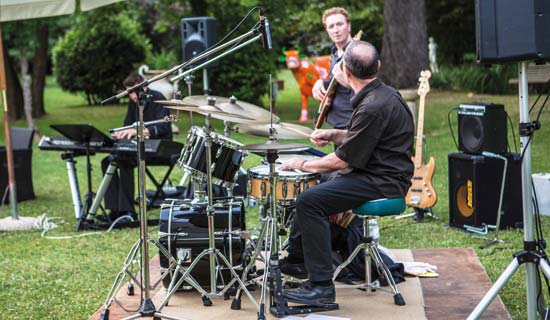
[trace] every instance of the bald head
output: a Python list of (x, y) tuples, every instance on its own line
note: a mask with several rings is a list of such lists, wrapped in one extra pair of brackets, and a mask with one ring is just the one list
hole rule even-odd
[(367, 42), (358, 40), (351, 42), (346, 49), (343, 59), (346, 67), (353, 76), (361, 80), (365, 80), (375, 78), (378, 72), (378, 67), (379, 59), (377, 50), (373, 45)]

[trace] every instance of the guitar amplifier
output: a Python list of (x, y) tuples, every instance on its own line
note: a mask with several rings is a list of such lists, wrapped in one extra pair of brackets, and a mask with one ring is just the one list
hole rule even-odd
[[(196, 259), (199, 254), (209, 247), (208, 218), (206, 211), (207, 207), (205, 203), (194, 203), (189, 199), (184, 200), (174, 199), (163, 204), (160, 211), (159, 232), (159, 241), (170, 253), (177, 260), (183, 260), (183, 267), (189, 267)], [(244, 205), (242, 201), (235, 201), (231, 203), (225, 202), (218, 202), (214, 204), (215, 247), (229, 260), (231, 255), (234, 266), (241, 264), (241, 256), (246, 242), (237, 235), (231, 235), (221, 232), (228, 231), (230, 226), (233, 231), (245, 230), (245, 216)], [(191, 272), (191, 276), (203, 287), (210, 287), (209, 255), (204, 255)], [(175, 269), (169, 270), (169, 260), (163, 255), (159, 253), (161, 275), (167, 272), (171, 273), (162, 279), (165, 287), (169, 287)], [(230, 277), (230, 270), (223, 270), (216, 284), (223, 284), (222, 277), (226, 284)], [(184, 282), (178, 289), (182, 289), (190, 285)], [(175, 278), (180, 279), (181, 274), (177, 274)]]
[[(464, 228), (465, 226), (480, 227), (484, 225), (496, 225), (501, 191), (501, 182), (503, 177), (504, 161), (498, 158), (462, 153), (453, 153), (448, 155), (449, 185), (449, 224), (455, 227)], [(522, 217), (521, 162), (517, 153), (506, 153), (501, 156), (506, 158), (508, 163), (502, 205), (502, 214), (500, 224), (501, 229), (507, 228), (522, 227)]]

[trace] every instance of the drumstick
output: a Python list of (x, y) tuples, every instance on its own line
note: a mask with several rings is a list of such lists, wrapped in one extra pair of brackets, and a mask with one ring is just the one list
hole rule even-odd
[(308, 138), (310, 138), (310, 134), (306, 133), (294, 128), (288, 126), (284, 128), (294, 132), (302, 135)]

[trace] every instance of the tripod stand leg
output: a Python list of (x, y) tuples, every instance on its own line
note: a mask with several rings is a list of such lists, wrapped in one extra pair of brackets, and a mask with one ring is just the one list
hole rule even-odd
[[(260, 232), (258, 239), (259, 243), (257, 244), (253, 255), (250, 260), (246, 265), (241, 276), (242, 282), (246, 281), (246, 277), (254, 265), (255, 265), (256, 261), (261, 254), (261, 250), (263, 246), (264, 240), (266, 234), (267, 228), (268, 223), (264, 220), (261, 227)], [(231, 309), (236, 310), (240, 310), (241, 306), (241, 300), (242, 292), (240, 286), (237, 290), (234, 300), (232, 302)]]
[(497, 280), (491, 288), (472, 312), (467, 319), (470, 320), (479, 319), (482, 314), (488, 307), (498, 294), (504, 286), (517, 270), (520, 265), (516, 257), (512, 261)]
[(72, 201), (76, 218), (79, 219), (81, 218), (82, 204), (80, 198), (80, 192), (79, 188), (78, 179), (76, 172), (75, 163), (73, 154), (66, 154), (62, 155), (62, 159), (66, 160), (66, 162), (68, 173), (69, 183), (71, 191)]
[(92, 220), (96, 215), (101, 202), (105, 194), (115, 172), (117, 168), (116, 164), (111, 162), (108, 167), (106, 171), (103, 179), (99, 187), (96, 195), (88, 213), (87, 220)]
[(134, 263), (133, 261), (137, 255), (140, 244), (140, 240), (138, 240), (132, 247), (129, 252), (124, 262), (123, 267), (117, 275), (113, 284), (110, 290), (107, 298), (104, 305), (104, 309), (100, 318), (101, 319), (108, 319), (108, 310), (113, 301), (116, 301), (115, 296), (116, 294), (123, 284), (123, 280), (125, 279), (125, 275), (127, 275), (134, 279), (136, 278), (128, 272), (128, 268)]

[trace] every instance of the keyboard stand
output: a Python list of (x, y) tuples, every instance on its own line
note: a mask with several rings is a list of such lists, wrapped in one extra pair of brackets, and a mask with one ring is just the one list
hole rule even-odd
[(164, 175), (160, 183), (158, 181), (153, 175), (150, 170), (146, 166), (146, 173), (149, 178), (154, 185), (155, 189), (153, 196), (147, 196), (147, 209), (154, 207), (160, 207), (160, 203), (157, 202), (164, 200), (168, 195), (164, 192), (163, 188), (166, 184), (172, 171), (176, 164), (178, 159), (179, 159), (179, 155), (175, 155), (170, 158), (170, 162), (167, 165), (168, 169)]

